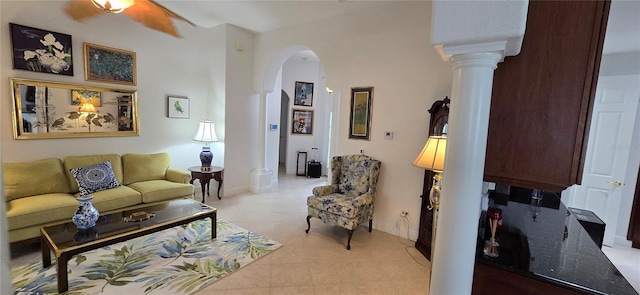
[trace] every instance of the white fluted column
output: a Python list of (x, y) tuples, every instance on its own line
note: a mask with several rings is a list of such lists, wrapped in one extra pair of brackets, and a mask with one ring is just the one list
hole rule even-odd
[(450, 60), (453, 68), (453, 78), (448, 130), (448, 140), (444, 170), (444, 177), (441, 194), (439, 216), (431, 278), (430, 295), (458, 294), (471, 294), (472, 286), (478, 224), (481, 208), (481, 193), (482, 188), (493, 75), (498, 63), (502, 58), (502, 51), (453, 55)]
[(263, 91), (260, 93), (259, 112), (259, 127), (258, 154), (258, 159), (257, 168), (253, 170), (251, 174), (250, 191), (254, 193), (260, 193), (269, 190), (271, 187), (271, 179), (273, 173), (265, 168), (266, 156), (266, 106), (267, 92)]

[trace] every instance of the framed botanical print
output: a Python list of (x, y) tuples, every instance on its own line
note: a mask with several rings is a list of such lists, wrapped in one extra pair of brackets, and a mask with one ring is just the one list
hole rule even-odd
[(313, 104), (313, 90), (314, 84), (312, 83), (295, 81), (295, 88), (294, 105), (299, 106), (304, 106), (311, 107)]
[(73, 76), (72, 41), (71, 35), (10, 23), (11, 36), (13, 59), (13, 68), (17, 69), (62, 75)]
[(349, 136), (350, 139), (359, 139), (370, 140), (371, 126), (371, 111), (372, 105), (373, 87), (358, 87), (351, 89), (351, 104), (350, 113)]
[(292, 126), (291, 133), (301, 135), (313, 135), (313, 123), (314, 110), (294, 109), (292, 111), (292, 118), (291, 122)]

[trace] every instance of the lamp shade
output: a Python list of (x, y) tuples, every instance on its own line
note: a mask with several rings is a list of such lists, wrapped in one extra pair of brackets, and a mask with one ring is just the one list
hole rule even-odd
[(444, 164), (447, 138), (444, 136), (430, 136), (421, 152), (415, 160), (414, 159), (413, 165), (429, 170), (440, 172), (443, 172)]
[(200, 121), (198, 130), (194, 136), (193, 139), (195, 141), (206, 142), (204, 143), (214, 142), (218, 141), (217, 134), (216, 136), (214, 122), (210, 121)]
[(96, 111), (96, 110), (92, 103), (88, 102), (87, 102), (83, 104), (80, 109), (80, 112), (89, 113), (95, 113)]

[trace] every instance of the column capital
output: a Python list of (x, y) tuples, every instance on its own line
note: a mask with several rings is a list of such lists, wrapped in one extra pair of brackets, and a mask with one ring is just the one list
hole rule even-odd
[(499, 58), (497, 62), (503, 61), (505, 54), (507, 43), (507, 41), (492, 41), (494, 42), (473, 43), (469, 44), (449, 45), (438, 45), (434, 46), (435, 50), (440, 54), (441, 58), (445, 61), (449, 61), (453, 55), (465, 55), (479, 53), (494, 53), (499, 55)]
[(501, 51), (495, 51), (493, 52), (487, 52), (471, 53), (459, 54), (451, 56), (450, 60), (452, 64), (452, 68), (455, 70), (460, 68), (473, 66), (478, 67), (486, 67), (490, 68), (494, 70), (497, 68), (497, 64), (502, 61), (504, 57)]

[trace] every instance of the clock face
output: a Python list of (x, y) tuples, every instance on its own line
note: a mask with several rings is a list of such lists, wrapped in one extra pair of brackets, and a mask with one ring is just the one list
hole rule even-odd
[(437, 119), (433, 126), (432, 135), (436, 135), (435, 136), (447, 134), (448, 124), (448, 114)]

